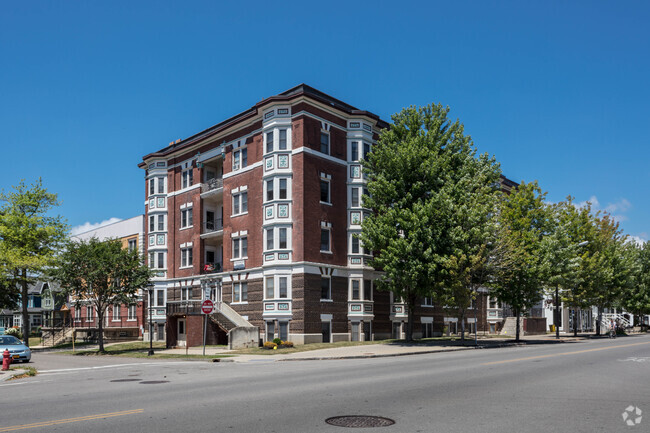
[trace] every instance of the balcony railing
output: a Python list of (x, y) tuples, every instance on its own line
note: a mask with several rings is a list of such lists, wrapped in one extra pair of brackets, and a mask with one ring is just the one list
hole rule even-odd
[(194, 314), (201, 313), (201, 308), (202, 300), (186, 300), (184, 301), (167, 301), (167, 315), (180, 314)]
[(219, 231), (223, 230), (223, 220), (219, 218), (211, 221), (210, 220), (206, 221), (203, 222), (203, 233), (210, 233)]
[(218, 273), (222, 271), (222, 264), (219, 262), (216, 262), (212, 263), (205, 263), (203, 269), (204, 273)]
[(221, 178), (211, 178), (213, 179), (208, 179), (206, 182), (201, 184), (201, 192), (203, 193), (223, 188), (223, 179)]

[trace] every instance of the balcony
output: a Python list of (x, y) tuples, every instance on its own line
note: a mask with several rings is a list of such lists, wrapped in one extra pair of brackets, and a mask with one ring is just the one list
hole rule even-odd
[(218, 273), (222, 272), (222, 263), (220, 262), (215, 262), (213, 263), (205, 263), (203, 267), (203, 273), (206, 274)]
[(202, 300), (185, 300), (183, 301), (167, 301), (167, 305), (166, 308), (168, 316), (176, 314), (197, 314), (201, 313)]
[(223, 178), (212, 178), (201, 184), (201, 198), (218, 198), (222, 194), (223, 190)]
[(201, 235), (201, 239), (217, 238), (223, 236), (223, 220), (219, 218), (215, 219), (209, 220), (203, 222)]

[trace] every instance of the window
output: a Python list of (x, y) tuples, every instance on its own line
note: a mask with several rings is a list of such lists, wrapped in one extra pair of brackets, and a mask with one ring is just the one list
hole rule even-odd
[(422, 323), (421, 326), (422, 334), (422, 338), (432, 338), (433, 336), (433, 324), (431, 323)]
[(93, 321), (93, 307), (91, 306), (87, 306), (86, 309), (86, 314), (88, 321)]
[(164, 231), (165, 223), (164, 225), (165, 216), (163, 215), (159, 215), (158, 218), (158, 231)]
[(287, 179), (279, 179), (279, 199), (287, 199)]
[(268, 132), (266, 135), (266, 151), (268, 152), (272, 152), (274, 147), (273, 138), (273, 132)]
[(134, 304), (132, 304), (128, 306), (128, 316), (127, 320), (131, 321), (136, 320), (136, 305)]
[(372, 285), (371, 280), (363, 280), (364, 286), (364, 300), (368, 300), (368, 301), (372, 300)]
[(151, 232), (155, 231), (155, 216), (150, 216), (149, 219), (149, 231)]
[(274, 230), (275, 229), (271, 228), (266, 230), (267, 239), (266, 242), (266, 249), (269, 250), (273, 250), (274, 248)]
[(320, 201), (323, 203), (331, 203), (330, 200), (330, 181), (321, 179), (320, 182)]
[(164, 254), (163, 252), (159, 252), (158, 254), (157, 252), (157, 268), (162, 269), (163, 269), (166, 267), (164, 261)]
[(321, 277), (321, 299), (325, 299), (327, 300), (331, 299), (331, 278), (323, 277)]
[(247, 166), (247, 148), (243, 148), (241, 149), (235, 150), (233, 153), (233, 170), (237, 170), (241, 168), (243, 168)]
[(117, 321), (121, 320), (120, 319), (120, 305), (113, 305), (113, 311), (112, 320)]
[(354, 254), (358, 254), (360, 250), (359, 245), (359, 239), (357, 235), (352, 235), (351, 240), (351, 253)]
[(155, 193), (155, 178), (151, 178), (149, 181), (149, 194), (152, 195)]
[(326, 132), (321, 132), (320, 137), (320, 152), (329, 155), (329, 147), (330, 143), (329, 142), (329, 134), (325, 133)]
[(273, 188), (274, 180), (272, 179), (266, 181), (267, 192), (266, 197), (267, 201), (272, 201), (274, 198), (274, 192)]
[(239, 283), (234, 283), (233, 286), (233, 302), (236, 303), (243, 302), (247, 302), (248, 298), (247, 291), (247, 282), (243, 282)]
[(265, 289), (266, 299), (273, 299), (274, 297), (274, 277), (266, 277), (265, 282)]
[(266, 341), (272, 341), (275, 337), (275, 328), (273, 320), (268, 322), (266, 322), (267, 329), (266, 336)]
[(287, 148), (287, 131), (286, 129), (283, 129), (279, 130), (279, 149), (282, 150), (286, 150)]
[(433, 305), (433, 298), (431, 297), (424, 297), (422, 303), (423, 306), (428, 306), (432, 307)]
[(154, 267), (155, 269), (155, 253), (151, 252), (150, 254), (149, 252), (149, 268), (153, 269)]
[(363, 142), (363, 159), (366, 160), (367, 160), (367, 156), (370, 151), (370, 145), (371, 144)]
[(182, 287), (181, 290), (181, 300), (184, 301), (188, 301), (192, 299), (192, 288), (190, 287)]
[(189, 209), (185, 209), (181, 210), (181, 228), (187, 228), (192, 226), (193, 224), (193, 210), (194, 209), (190, 208)]
[(188, 267), (192, 266), (193, 262), (193, 251), (192, 247), (188, 247), (190, 248), (181, 248), (181, 262), (180, 267)]
[(279, 228), (279, 249), (287, 249), (287, 228)]
[(330, 252), (330, 231), (331, 230), (322, 228), (321, 231), (321, 240), (320, 251), (325, 252)]
[(329, 343), (331, 340), (331, 321), (323, 321), (321, 322), (322, 326), (322, 342), (325, 343)]
[(279, 322), (279, 338), (283, 341), (287, 341), (288, 339), (288, 322), (284, 321), (283, 322)]
[(233, 194), (233, 215), (237, 215), (247, 213), (248, 209), (247, 192), (240, 192), (242, 193)]
[(156, 293), (156, 305), (160, 307), (163, 307), (165, 304), (164, 300), (165, 296), (165, 291), (163, 290), (157, 290)]
[(134, 251), (137, 247), (137, 240), (135, 239), (129, 239), (128, 242), (128, 250), (129, 252)]
[(287, 298), (288, 292), (288, 277), (279, 277), (279, 298)]
[(247, 237), (242, 237), (240, 238), (236, 238), (232, 240), (233, 246), (233, 252), (232, 257), (233, 259), (246, 258), (247, 256)]
[(352, 280), (352, 288), (351, 299), (354, 300), (359, 300), (360, 298), (360, 281), (358, 280)]
[(187, 188), (193, 184), (193, 169), (191, 168), (182, 172), (182, 189)]
[(351, 189), (351, 206), (354, 207), (359, 207), (360, 203), (359, 198), (359, 188), (355, 188), (357, 187)]
[(159, 177), (158, 180), (158, 192), (159, 194), (163, 194), (165, 191), (165, 178), (163, 177)]
[(359, 159), (359, 143), (355, 141), (354, 141), (352, 142), (351, 143), (351, 156), (350, 160), (353, 161), (358, 161)]

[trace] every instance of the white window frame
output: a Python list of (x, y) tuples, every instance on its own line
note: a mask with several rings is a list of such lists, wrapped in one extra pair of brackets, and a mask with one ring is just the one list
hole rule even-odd
[[(232, 216), (244, 215), (248, 213), (248, 199), (247, 190), (236, 192), (237, 193), (232, 193)], [(237, 204), (238, 209), (238, 213), (235, 213), (235, 204)], [(243, 210), (243, 206), (244, 202), (246, 205), (246, 210)], [(245, 202), (243, 199), (244, 195), (246, 198)]]
[[(331, 136), (329, 132), (330, 131), (323, 130), (321, 129), (319, 136), (319, 152), (320, 152), (326, 155), (330, 155), (331, 153)], [(327, 152), (322, 152), (323, 146), (323, 140), (322, 142), (323, 137), (327, 137)]]
[(137, 308), (136, 304), (129, 304), (127, 310), (127, 321), (136, 321), (137, 319)]
[(193, 246), (188, 246), (186, 247), (181, 247), (180, 252), (181, 250), (180, 259), (180, 268), (191, 268), (193, 265)]
[[(264, 277), (263, 290), (264, 300), (284, 300), (282, 301), (290, 300), (292, 296), (292, 278), (291, 274), (277, 274), (275, 275), (268, 275)], [(281, 281), (286, 278), (286, 291), (285, 296), (281, 296)], [(272, 291), (272, 297), (269, 297), (269, 283), (273, 284)]]
[(248, 304), (248, 281), (241, 281), (239, 282), (234, 282), (233, 285), (232, 304)]
[[(319, 200), (321, 204), (331, 205), (332, 203), (331, 179), (331, 178), (321, 176), (319, 180)], [(323, 201), (322, 198), (322, 186), (323, 182), (327, 184), (327, 200), (329, 201)]]
[[(320, 245), (319, 248), (321, 248), (320, 251), (322, 253), (331, 253), (332, 243), (332, 238), (331, 227), (325, 227), (321, 226), (321, 233), (319, 241)], [(327, 231), (328, 233), (328, 250), (323, 250), (322, 247), (322, 239), (323, 231)]]
[[(292, 235), (292, 231), (290, 226), (278, 226), (274, 227), (268, 227), (264, 229), (263, 234), (264, 250), (265, 252), (278, 251), (286, 251), (291, 250)], [(286, 247), (280, 247), (281, 237), (281, 231), (286, 229)], [(269, 247), (269, 234), (271, 234), (273, 241), (270, 249)]]
[(233, 150), (232, 170), (235, 171), (242, 169), (248, 166), (247, 149), (246, 145)]
[(190, 286), (184, 286), (182, 287), (181, 288), (181, 301), (191, 301), (192, 299), (192, 287)]
[[(356, 141), (351, 141), (350, 146), (350, 161), (353, 162), (357, 162), (359, 161), (360, 149), (361, 146), (358, 144), (361, 142), (354, 140)], [(354, 156), (354, 152), (353, 151), (355, 147), (356, 144), (356, 159)]]
[(87, 307), (86, 305), (86, 320), (90, 322), (90, 321), (94, 321), (94, 308), (92, 305), (88, 305)]
[[(231, 252), (232, 256), (231, 259), (233, 260), (248, 259), (247, 251), (248, 253), (247, 242), (247, 235), (240, 236), (232, 237), (232, 241), (231, 245), (232, 249)], [(243, 245), (245, 241), (246, 247), (246, 255), (243, 254)], [(237, 250), (237, 255), (235, 255), (235, 245), (237, 245)]]
[(157, 194), (165, 194), (166, 192), (166, 184), (165, 179), (166, 181), (166, 177), (157, 177), (157, 190), (156, 188)]
[(181, 185), (182, 189), (184, 189), (188, 188), (193, 185), (193, 168), (191, 167), (181, 172)]
[[(363, 300), (363, 278), (350, 278), (349, 281), (349, 299), (353, 301), (359, 301)], [(353, 287), (355, 281), (358, 285), (358, 295), (356, 298), (354, 295), (354, 291)]]
[(120, 310), (120, 305), (116, 304), (114, 304), (112, 308), (112, 321), (117, 321), (118, 323), (121, 319)]
[(185, 229), (192, 228), (193, 226), (193, 208), (191, 205), (190, 207), (182, 208), (181, 211), (180, 229)]

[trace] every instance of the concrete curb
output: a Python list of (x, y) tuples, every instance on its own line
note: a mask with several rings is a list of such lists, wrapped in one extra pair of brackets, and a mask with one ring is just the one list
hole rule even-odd
[(0, 371), (0, 382), (2, 382), (7, 381), (11, 379), (15, 376), (19, 376), (19, 375), (27, 373), (28, 370), (18, 369), (20, 370)]

